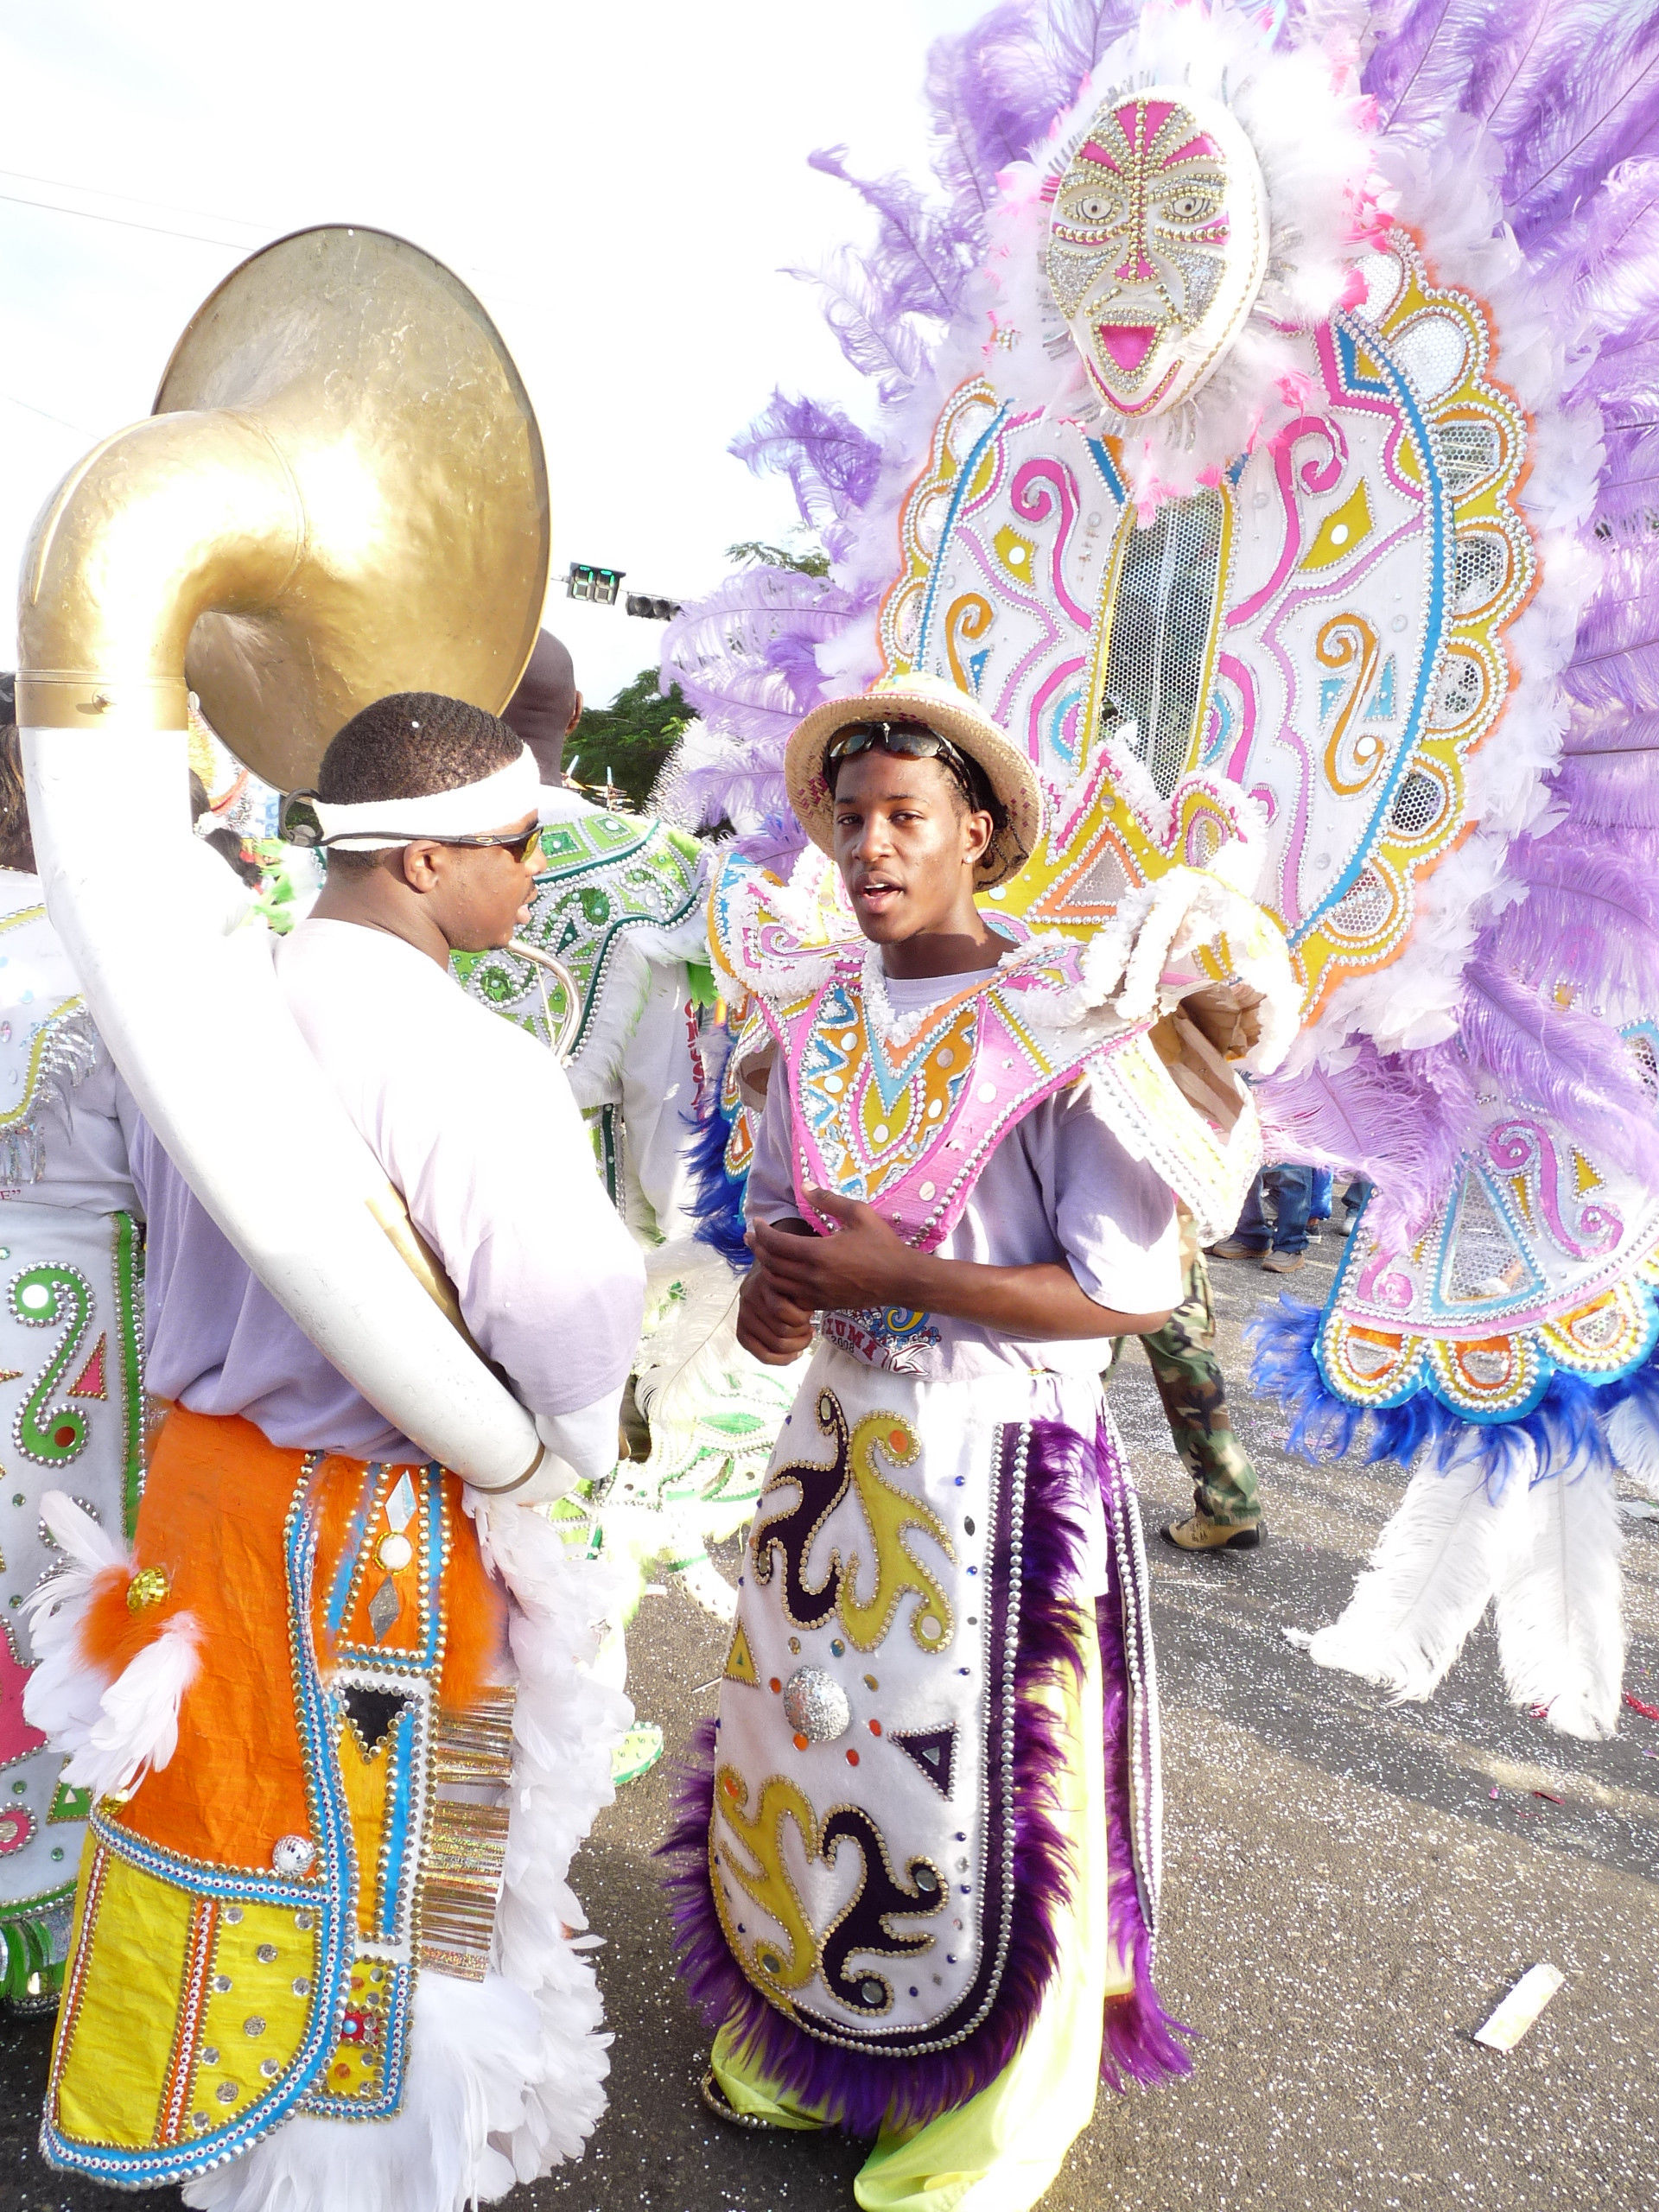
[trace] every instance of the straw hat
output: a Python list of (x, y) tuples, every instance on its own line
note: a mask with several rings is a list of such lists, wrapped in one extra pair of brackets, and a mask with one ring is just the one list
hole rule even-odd
[(849, 726), (879, 720), (911, 721), (925, 725), (978, 765), (1005, 812), (1007, 824), (984, 856), (995, 863), (982, 871), (982, 888), (1009, 880), (1023, 866), (1040, 837), (1044, 817), (1043, 792), (1033, 764), (977, 704), (955, 686), (927, 675), (909, 674), (880, 679), (863, 695), (825, 702), (811, 711), (794, 730), (786, 747), (784, 772), (791, 803), (811, 842), (826, 853), (833, 853), (833, 803), (823, 771), (824, 749), (836, 732)]

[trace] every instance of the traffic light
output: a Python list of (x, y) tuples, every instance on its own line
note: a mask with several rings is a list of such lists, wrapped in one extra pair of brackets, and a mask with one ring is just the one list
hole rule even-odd
[(572, 562), (569, 565), (567, 582), (567, 594), (570, 599), (587, 601), (595, 604), (614, 605), (624, 571), (594, 565)]
[(681, 603), (669, 599), (634, 594), (626, 597), (626, 611), (629, 615), (664, 621), (673, 619), (681, 612)]

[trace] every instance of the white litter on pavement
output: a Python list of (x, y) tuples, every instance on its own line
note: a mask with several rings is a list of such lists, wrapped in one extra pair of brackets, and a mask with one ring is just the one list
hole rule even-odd
[(1565, 1977), (1560, 1969), (1546, 1962), (1532, 1966), (1514, 1986), (1483, 2026), (1475, 2032), (1474, 2041), (1489, 2048), (1505, 2051), (1514, 2050), (1563, 1984)]

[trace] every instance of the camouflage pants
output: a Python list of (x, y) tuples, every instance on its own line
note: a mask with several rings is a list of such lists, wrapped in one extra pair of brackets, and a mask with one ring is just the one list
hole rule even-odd
[[(1214, 1313), (1204, 1255), (1191, 1219), (1183, 1212), (1180, 1218), (1184, 1299), (1161, 1329), (1141, 1337), (1178, 1452), (1194, 1484), (1195, 1508), (1208, 1517), (1236, 1526), (1252, 1526), (1262, 1517), (1256, 1476), (1250, 1459), (1233, 1431), (1227, 1407), (1224, 1382), (1214, 1352)], [(1113, 1357), (1114, 1367), (1122, 1346), (1121, 1338)]]

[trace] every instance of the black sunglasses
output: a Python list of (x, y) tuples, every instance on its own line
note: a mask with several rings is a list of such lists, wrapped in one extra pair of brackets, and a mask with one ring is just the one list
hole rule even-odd
[[(527, 831), (493, 835), (413, 837), (407, 832), (377, 833), (372, 830), (352, 832), (353, 837), (385, 836), (386, 849), (400, 848), (414, 842), (433, 842), (463, 848), (505, 849), (521, 866), (543, 835), (539, 823)], [(286, 842), (308, 849), (326, 848), (319, 819), (313, 808), (315, 793), (302, 791), (287, 794), (282, 803), (278, 834)]]
[[(539, 823), (526, 832), (487, 836), (455, 836), (418, 840), (451, 846), (479, 849), (499, 848), (510, 853), (514, 861), (522, 864), (532, 849), (539, 844), (543, 833)], [(404, 843), (417, 841), (404, 837)]]
[(860, 756), (869, 750), (880, 750), (906, 758), (925, 757), (940, 758), (965, 771), (968, 766), (966, 758), (951, 741), (927, 727), (915, 722), (883, 721), (850, 724), (835, 734), (825, 747), (825, 766)]
[(981, 766), (940, 734), (924, 724), (904, 720), (866, 721), (846, 726), (829, 740), (823, 757), (823, 779), (833, 787), (833, 768), (874, 749), (903, 758), (934, 758), (956, 780), (973, 810), (1000, 813)]

